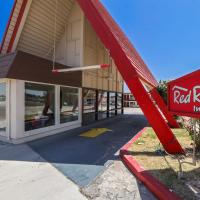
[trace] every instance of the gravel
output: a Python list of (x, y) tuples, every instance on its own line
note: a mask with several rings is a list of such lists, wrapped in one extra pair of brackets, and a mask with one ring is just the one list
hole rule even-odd
[(113, 163), (109, 165), (103, 173), (99, 176), (98, 176), (96, 180), (86, 187), (81, 189), (81, 191), (88, 199), (97, 200), (142, 200), (156, 200), (156, 198), (147, 190), (145, 186), (138, 181), (136, 179), (128, 170), (121, 161), (114, 161)]

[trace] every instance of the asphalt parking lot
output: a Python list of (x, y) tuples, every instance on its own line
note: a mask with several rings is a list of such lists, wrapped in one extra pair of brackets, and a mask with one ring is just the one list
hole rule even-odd
[[(81, 187), (85, 186), (92, 182), (104, 169), (107, 166), (113, 161), (119, 159), (118, 154), (119, 149), (127, 142), (140, 130), (148, 123), (141, 112), (136, 110), (135, 114), (126, 112), (126, 114), (98, 122), (91, 125), (79, 128), (57, 135), (38, 140), (28, 143), (29, 146), (43, 158), (50, 163), (66, 176)], [(83, 137), (79, 135), (93, 129), (94, 128), (103, 129), (107, 129), (108, 131), (96, 137)]]

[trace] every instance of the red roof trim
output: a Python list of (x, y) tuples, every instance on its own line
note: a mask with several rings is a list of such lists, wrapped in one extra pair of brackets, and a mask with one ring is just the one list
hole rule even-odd
[(145, 82), (154, 87), (158, 85), (156, 80), (132, 44), (108, 12), (99, 0), (77, 0), (84, 13), (104, 45), (110, 52), (110, 54), (114, 60), (119, 70), (123, 77), (123, 79), (127, 81), (137, 76), (144, 80)]
[(11, 52), (16, 36), (21, 22), (23, 16), (28, 0), (23, 0), (20, 10), (19, 14), (17, 18), (17, 19), (12, 35), (10, 41), (7, 51), (7, 53)]
[(17, 1), (18, 0), (15, 0), (14, 4), (12, 8), (10, 16), (8, 21), (6, 27), (3, 38), (0, 48), (0, 54), (1, 52), (5, 41), (9, 26), (10, 26), (10, 24), (14, 11)]

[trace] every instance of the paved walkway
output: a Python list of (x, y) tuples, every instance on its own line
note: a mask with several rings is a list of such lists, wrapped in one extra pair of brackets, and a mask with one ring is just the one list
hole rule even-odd
[(26, 144), (20, 145), (12, 145), (1, 143), (0, 146), (0, 200), (67, 200), (86, 200), (86, 197), (80, 193), (78, 186), (58, 172), (52, 165), (47, 162), (36, 153), (28, 146)]
[[(134, 177), (126, 168), (119, 159), (118, 150), (136, 134), (140, 130), (144, 127), (147, 123), (142, 113), (138, 109), (133, 115), (132, 110), (122, 116), (99, 122), (92, 125), (83, 127), (61, 134), (45, 138), (21, 145), (10, 145), (2, 143), (0, 145), (0, 199), (13, 200), (11, 199), (22, 200), (46, 200), (60, 200), (64, 199), (71, 200), (79, 200), (86, 199), (85, 195), (90, 199), (121, 199), (125, 200), (132, 199), (141, 199), (148, 200), (153, 198), (146, 188), (142, 185), (138, 184)], [(89, 138), (78, 136), (84, 132), (95, 128), (106, 128), (112, 130), (93, 138)], [(78, 189), (81, 188), (82, 193)]]

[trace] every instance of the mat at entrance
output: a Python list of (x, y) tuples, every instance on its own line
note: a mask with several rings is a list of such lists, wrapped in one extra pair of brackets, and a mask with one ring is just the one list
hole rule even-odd
[(107, 132), (112, 131), (110, 129), (104, 128), (94, 128), (86, 132), (84, 132), (78, 136), (87, 137), (94, 138), (98, 136)]

